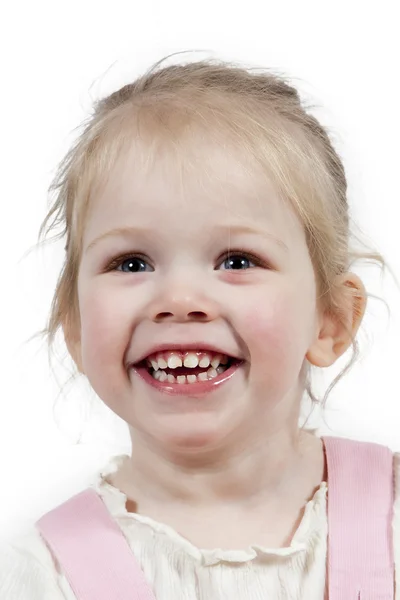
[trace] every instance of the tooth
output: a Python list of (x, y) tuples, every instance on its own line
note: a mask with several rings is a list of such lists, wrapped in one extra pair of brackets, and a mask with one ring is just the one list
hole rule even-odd
[(226, 369), (222, 366), (218, 366), (216, 370), (218, 374), (219, 374), (223, 373)]
[(164, 369), (165, 369), (169, 366), (162, 355), (157, 355), (157, 361), (159, 368)]
[(161, 371), (154, 371), (152, 375), (154, 379), (159, 380), (161, 373)]
[(182, 361), (180, 357), (176, 354), (171, 354), (168, 358), (168, 366), (169, 368), (174, 369), (182, 366)]
[(159, 379), (160, 382), (163, 382), (167, 380), (167, 373), (165, 371), (161, 371)]
[(155, 371), (157, 371), (159, 368), (158, 362), (154, 360), (152, 360), (151, 359), (150, 364)]
[(196, 354), (192, 353), (188, 353), (185, 358), (183, 363), (185, 367), (190, 368), (194, 368), (198, 366), (199, 360), (198, 362), (198, 357)]
[(199, 366), (202, 368), (207, 368), (210, 364), (210, 357), (207, 355), (203, 355), (199, 362)]
[(189, 374), (191, 375), (187, 375), (187, 379), (188, 383), (195, 383), (197, 380), (197, 376), (193, 374)]
[(207, 381), (208, 379), (207, 372), (202, 372), (198, 374), (197, 377), (199, 381)]
[(211, 379), (217, 377), (218, 373), (217, 372), (214, 368), (212, 368), (208, 370), (207, 373), (208, 378)]
[(223, 365), (227, 364), (229, 359), (227, 355), (222, 355), (220, 362)]
[(181, 376), (183, 375), (179, 376), (177, 376), (177, 383), (180, 384), (185, 384), (186, 382), (186, 377), (185, 375)]
[(220, 363), (220, 359), (222, 358), (220, 354), (217, 354), (211, 361), (211, 366), (215, 369), (217, 368)]
[(170, 383), (175, 383), (176, 381), (175, 376), (171, 374), (168, 374), (167, 377), (167, 381)]

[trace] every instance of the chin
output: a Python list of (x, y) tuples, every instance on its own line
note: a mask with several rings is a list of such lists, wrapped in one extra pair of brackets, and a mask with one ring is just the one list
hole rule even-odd
[(185, 454), (189, 457), (195, 454), (205, 454), (216, 451), (223, 446), (226, 441), (228, 431), (227, 428), (219, 427), (215, 426), (216, 416), (213, 415), (213, 423), (208, 419), (203, 416), (198, 418), (192, 415), (191, 418), (184, 418), (175, 416), (174, 424), (170, 423), (163, 426), (159, 422), (159, 427), (156, 433), (153, 427), (151, 434), (153, 438), (157, 438), (158, 445), (162, 445), (167, 452)]

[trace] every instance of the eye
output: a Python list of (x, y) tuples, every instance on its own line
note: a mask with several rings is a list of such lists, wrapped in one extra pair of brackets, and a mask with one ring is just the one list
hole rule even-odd
[(223, 260), (220, 264), (223, 270), (245, 270), (259, 266), (261, 266), (261, 261), (255, 257), (243, 252), (230, 252)]
[(128, 273), (134, 273), (143, 272), (154, 271), (153, 267), (151, 266), (145, 258), (141, 256), (129, 255), (125, 255), (116, 258), (110, 263), (107, 269), (109, 271), (120, 271)]
[[(107, 271), (118, 271), (128, 273), (151, 272), (155, 270), (150, 264), (146, 257), (139, 255), (134, 255), (130, 254), (117, 257), (111, 261), (107, 268)], [(234, 270), (232, 271), (246, 270), (257, 267), (266, 267), (261, 259), (246, 252), (238, 251), (232, 252), (232, 251), (220, 259), (219, 266), (222, 270)]]

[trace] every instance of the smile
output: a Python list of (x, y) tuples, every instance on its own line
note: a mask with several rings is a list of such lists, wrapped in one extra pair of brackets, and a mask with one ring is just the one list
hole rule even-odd
[(169, 351), (158, 352), (147, 357), (139, 363), (133, 366), (133, 370), (145, 381), (161, 391), (172, 394), (192, 395), (203, 394), (210, 392), (231, 378), (237, 370), (242, 361), (226, 355), (203, 350)]

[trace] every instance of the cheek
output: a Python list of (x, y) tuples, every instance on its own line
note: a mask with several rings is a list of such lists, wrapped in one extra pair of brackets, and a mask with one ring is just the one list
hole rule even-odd
[(128, 311), (119, 300), (104, 291), (95, 290), (91, 291), (87, 290), (80, 298), (81, 332), (82, 362), (88, 375), (95, 373), (107, 373), (112, 365), (116, 363), (115, 358), (120, 356), (121, 362), (130, 331), (130, 319), (132, 315), (132, 310)]
[(309, 331), (309, 324), (310, 312), (301, 308), (299, 300), (290, 294), (271, 298), (263, 304), (259, 302), (257, 306), (248, 307), (243, 322), (243, 336), (251, 354), (250, 359), (253, 364), (273, 365), (277, 372), (287, 369), (296, 369), (298, 364), (302, 364), (306, 350)]

